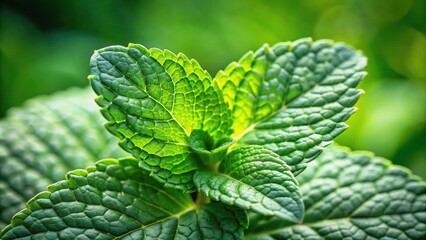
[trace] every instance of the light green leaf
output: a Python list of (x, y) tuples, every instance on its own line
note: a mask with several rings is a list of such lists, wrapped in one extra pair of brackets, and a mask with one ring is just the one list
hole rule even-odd
[(40, 193), (28, 202), (28, 208), (15, 215), (11, 224), (0, 233), (0, 239), (26, 238), (30, 236), (35, 239), (159, 239), (243, 239), (243, 229), (247, 224), (247, 218), (243, 210), (224, 205), (220, 203), (214, 203), (198, 206), (194, 204), (189, 194), (185, 194), (178, 190), (163, 188), (161, 184), (151, 178), (145, 171), (138, 167), (138, 160), (132, 159), (107, 159), (98, 162), (95, 167), (90, 167), (85, 170), (77, 170), (67, 174), (67, 180), (61, 181), (48, 187), (48, 191)]
[(282, 222), (273, 224), (263, 221), (258, 215), (250, 219), (250, 230), (246, 235), (248, 239), (276, 240), (283, 239), (420, 239), (426, 239), (426, 183), (419, 178), (413, 175), (406, 169), (393, 165), (387, 160), (374, 156), (368, 152), (351, 152), (345, 148), (333, 146), (329, 148), (304, 173), (298, 176), (305, 204), (305, 216), (302, 224), (295, 225)]
[(25, 203), (37, 193), (44, 190), (47, 185), (63, 179), (64, 175), (69, 171), (78, 168), (83, 168), (92, 164), (100, 158), (111, 157), (123, 157), (128, 155), (118, 147), (114, 138), (108, 134), (102, 125), (102, 118), (95, 103), (91, 100), (93, 94), (87, 89), (73, 89), (50, 96), (41, 97), (28, 101), (23, 107), (10, 110), (6, 118), (0, 121), (0, 229), (9, 224), (12, 216), (17, 212), (25, 207)]
[(210, 75), (200, 67), (196, 60), (190, 60), (183, 54), (176, 55), (167, 50), (147, 49), (140, 45), (130, 44), (129, 47), (113, 46), (96, 51), (91, 60), (91, 73), (89, 77), (93, 88), (98, 95), (97, 103), (101, 106), (104, 117), (108, 120), (107, 129), (122, 140), (120, 145), (138, 159), (142, 159), (141, 166), (151, 172), (153, 177), (167, 185), (187, 191), (195, 191), (192, 181), (193, 171), (199, 168), (199, 164), (189, 144), (189, 137), (193, 130), (199, 129), (205, 131), (216, 143), (230, 134), (230, 126), (229, 109), (216, 85), (212, 83)]
[(292, 43), (290, 42), (279, 43), (271, 47), (265, 45), (255, 52), (249, 52), (238, 61), (230, 64), (227, 68), (216, 75), (215, 80), (223, 92), (225, 100), (230, 106), (232, 110), (233, 128), (234, 132), (232, 137), (236, 139), (238, 145), (260, 145), (276, 153), (291, 166), (295, 175), (299, 174), (306, 167), (306, 163), (312, 160), (320, 154), (324, 146), (328, 145), (339, 134), (348, 126), (344, 123), (354, 111), (353, 106), (363, 91), (354, 89), (365, 74), (362, 70), (366, 64), (366, 59), (358, 52), (343, 44), (324, 40), (314, 42), (310, 39), (302, 39)]
[(260, 214), (270, 216), (276, 216), (282, 219), (292, 222), (298, 222), (302, 219), (304, 209), (297, 183), (289, 168), (279, 156), (270, 151), (259, 146), (245, 146), (233, 150), (223, 161), (219, 167), (219, 172), (214, 174), (211, 170), (201, 171), (197, 171), (194, 177), (194, 181), (198, 189), (212, 199), (217, 201), (221, 201), (227, 204), (234, 205), (244, 209), (249, 209)]

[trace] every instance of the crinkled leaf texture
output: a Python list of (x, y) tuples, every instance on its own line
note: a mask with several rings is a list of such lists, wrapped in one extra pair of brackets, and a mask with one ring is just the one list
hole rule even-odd
[[(113, 46), (98, 50), (91, 58), (91, 85), (98, 95), (97, 102), (102, 108), (103, 115), (108, 120), (107, 127), (109, 131), (121, 139), (121, 146), (141, 161), (141, 166), (151, 172), (153, 177), (169, 186), (189, 192), (195, 191), (193, 177), (196, 171), (203, 168), (203, 164), (212, 165), (225, 155), (227, 148), (241, 145), (260, 145), (278, 154), (291, 168), (296, 175), (304, 169), (306, 164), (320, 154), (323, 148), (347, 127), (344, 122), (354, 111), (353, 106), (363, 91), (354, 89), (365, 74), (362, 70), (366, 63), (365, 58), (358, 52), (343, 44), (324, 40), (314, 42), (309, 39), (302, 39), (295, 42), (279, 43), (271, 47), (265, 45), (254, 53), (249, 51), (239, 62), (231, 63), (225, 70), (218, 73), (214, 80), (199, 65), (195, 60), (190, 60), (181, 53), (176, 55), (167, 50), (149, 49), (137, 44), (131, 44), (127, 47)], [(203, 134), (192, 134), (195, 130), (207, 134), (209, 140), (200, 143), (198, 137)], [(190, 136), (196, 137), (196, 146), (191, 146)], [(230, 135), (238, 141), (232, 146), (232, 140), (226, 140)], [(214, 146), (221, 148), (215, 151)]]
[(257, 213), (268, 216), (276, 216), (282, 219), (292, 222), (300, 222), (303, 217), (304, 208), (297, 182), (290, 169), (279, 156), (268, 150), (260, 146), (245, 146), (234, 149), (222, 162), (217, 173), (208, 170), (195, 172), (194, 181), (198, 189), (214, 200), (219, 201), (245, 209), (250, 209)]
[(231, 63), (225, 70), (218, 73), (215, 79), (223, 93), (225, 100), (232, 110), (233, 128), (234, 132), (231, 136), (236, 139), (238, 145), (260, 145), (276, 153), (292, 167), (292, 171), (297, 175), (306, 167), (306, 163), (312, 160), (320, 154), (324, 146), (328, 145), (339, 134), (348, 127), (345, 122), (355, 110), (353, 106), (363, 91), (355, 89), (359, 82), (365, 75), (364, 69), (367, 60), (357, 51), (341, 43), (334, 43), (328, 40), (313, 41), (309, 39), (302, 39), (297, 41), (279, 43), (271, 47), (265, 45), (255, 52), (250, 52), (245, 55), (237, 62)]
[(177, 190), (163, 187), (160, 183), (149, 177), (146, 171), (138, 167), (138, 160), (132, 159), (106, 159), (98, 162), (95, 167), (90, 167), (85, 170), (77, 170), (67, 174), (67, 179), (49, 186), (48, 191), (40, 193), (28, 202), (28, 208), (15, 215), (11, 224), (0, 233), (0, 239), (10, 239), (30, 237), (36, 239), (180, 239), (243, 239), (243, 229), (247, 224), (247, 216), (243, 210), (217, 202), (199, 206), (194, 204), (190, 195)]
[(96, 104), (91, 100), (93, 93), (88, 89), (71, 89), (51, 96), (39, 97), (28, 101), (23, 107), (10, 110), (6, 118), (0, 121), (0, 230), (8, 224), (14, 214), (25, 207), (25, 203), (38, 192), (45, 190), (46, 186), (62, 179), (68, 171), (79, 168), (83, 168), (102, 158), (109, 157), (123, 157), (128, 155), (116, 145), (116, 140), (102, 127), (102, 117), (97, 110)]
[(141, 166), (151, 172), (153, 177), (167, 185), (187, 191), (195, 191), (192, 179), (194, 170), (199, 169), (199, 163), (196, 159), (196, 155), (190, 147), (189, 136), (195, 128), (205, 131), (216, 143), (230, 134), (230, 124), (229, 111), (216, 84), (212, 84), (211, 76), (194, 60), (190, 60), (183, 54), (176, 55), (167, 50), (147, 49), (140, 45), (130, 44), (129, 47), (113, 46), (96, 51), (91, 60), (91, 73), (89, 77), (92, 87), (99, 96), (97, 102), (103, 108), (102, 113), (108, 121), (107, 129), (122, 140), (120, 144), (123, 148), (131, 153), (137, 158), (142, 159)]
[(298, 176), (306, 208), (303, 223), (296, 225), (279, 221), (272, 222), (257, 215), (252, 215), (250, 222), (250, 228), (246, 235), (247, 239), (277, 240), (284, 239), (361, 239), (426, 239), (426, 183), (419, 178), (413, 175), (406, 169), (393, 165), (388, 161), (378, 157), (374, 157), (371, 153), (358, 151), (351, 152), (346, 148), (334, 146), (328, 149), (302, 174)]

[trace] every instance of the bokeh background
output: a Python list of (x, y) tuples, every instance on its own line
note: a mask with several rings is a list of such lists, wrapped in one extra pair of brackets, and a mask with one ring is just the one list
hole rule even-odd
[(73, 86), (87, 86), (88, 62), (93, 50), (113, 44), (126, 45), (130, 42), (143, 44), (148, 47), (166, 48), (176, 52), (182, 52), (195, 59), (214, 76), (216, 72), (251, 49), (256, 49), (266, 42), (272, 44), (282, 41), (295, 40), (303, 37), (326, 38), (346, 42), (363, 51), (369, 59), (368, 74), (361, 86), (366, 92), (357, 105), (360, 109), (349, 121), (351, 127), (337, 139), (339, 143), (358, 150), (362, 149), (372, 151), (397, 163), (409, 167), (417, 174), (426, 178), (426, 0), (303, 0), (297, 1), (249, 0), (241, 1), (219, 0), (213, 1), (187, 0), (173, 1), (157, 0), (153, 1), (121, 0), (70, 0), (66, 1), (40, 0), (5, 0), (1, 3), (0, 52), (0, 117), (4, 116), (7, 109), (19, 105), (27, 99), (40, 94), (47, 94)]

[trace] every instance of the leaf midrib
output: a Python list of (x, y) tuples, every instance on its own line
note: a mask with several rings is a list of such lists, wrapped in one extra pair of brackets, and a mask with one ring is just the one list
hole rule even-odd
[[(173, 218), (178, 218), (183, 215), (189, 212), (197, 209), (197, 206), (195, 205), (191, 205), (190, 207), (181, 211), (177, 213), (164, 218), (158, 220), (151, 223), (145, 225), (141, 225), (141, 226), (123, 234), (119, 236), (114, 237), (113, 239), (121, 239), (126, 236), (130, 235), (135, 232), (142, 230), (158, 223), (164, 222)], [(178, 225), (177, 228), (179, 227)]]

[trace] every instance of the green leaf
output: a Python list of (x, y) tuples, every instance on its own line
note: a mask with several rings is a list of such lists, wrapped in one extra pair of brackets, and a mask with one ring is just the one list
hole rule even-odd
[(205, 131), (199, 130), (194, 130), (191, 134), (189, 139), (192, 150), (195, 151), (205, 164), (205, 165), (213, 167), (225, 157), (228, 149), (234, 142), (233, 138), (226, 137), (221, 140), (215, 144), (213, 140)]
[(232, 137), (237, 140), (237, 145), (260, 145), (276, 153), (292, 167), (293, 174), (297, 175), (306, 167), (306, 163), (312, 160), (320, 154), (324, 146), (328, 145), (339, 134), (348, 126), (344, 123), (354, 111), (353, 106), (363, 91), (354, 89), (365, 74), (362, 70), (366, 64), (366, 59), (358, 52), (343, 44), (324, 40), (314, 42), (310, 39), (302, 39), (292, 43), (290, 42), (279, 43), (271, 47), (265, 45), (255, 52), (249, 52), (238, 61), (230, 64), (225, 70), (218, 73), (215, 79), (223, 93), (225, 100), (231, 107), (233, 123), (232, 127), (234, 131)]
[(214, 174), (211, 170), (197, 171), (194, 177), (194, 181), (199, 190), (214, 200), (219, 201), (245, 209), (249, 209), (260, 214), (270, 216), (275, 216), (293, 222), (300, 222), (303, 216), (304, 209), (297, 183), (289, 168), (279, 156), (270, 151), (259, 146), (243, 146), (235, 149), (225, 158), (219, 167), (219, 172)]
[(275, 222), (275, 226), (256, 216), (250, 219), (250, 230), (246, 235), (248, 239), (364, 239), (426, 239), (426, 183), (419, 178), (412, 175), (407, 169), (393, 165), (387, 160), (374, 156), (368, 152), (351, 152), (345, 148), (333, 146), (329, 148), (304, 173), (298, 176), (304, 198), (305, 212), (303, 223), (297, 225)]
[(44, 190), (47, 185), (63, 179), (64, 175), (69, 171), (78, 168), (83, 168), (92, 164), (100, 158), (111, 157), (123, 157), (128, 155), (118, 147), (115, 140), (102, 126), (102, 118), (97, 110), (97, 106), (91, 99), (93, 94), (87, 89), (73, 89), (50, 96), (36, 98), (25, 103), (23, 107), (10, 110), (6, 118), (0, 121), (0, 230), (9, 223), (14, 214), (25, 207), (25, 203), (37, 193)]
[(138, 167), (138, 159), (105, 159), (97, 163), (95, 167), (90, 167), (85, 170), (77, 170), (67, 174), (67, 179), (49, 186), (47, 191), (40, 193), (28, 202), (28, 208), (15, 215), (11, 224), (0, 233), (0, 239), (32, 238), (37, 239), (243, 239), (243, 229), (247, 224), (247, 219), (244, 211), (219, 203), (215, 203), (199, 206), (194, 204), (189, 194), (185, 194), (178, 190), (163, 188), (161, 184), (151, 178), (145, 171)]
[(121, 139), (120, 145), (138, 159), (142, 159), (141, 166), (151, 172), (153, 177), (169, 186), (182, 189), (186, 191), (194, 191), (194, 186), (192, 182), (193, 172), (200, 167), (195, 154), (192, 150), (189, 141), (189, 137), (193, 130), (204, 130), (216, 143), (230, 134), (230, 125), (229, 110), (216, 84), (212, 84), (211, 76), (200, 67), (196, 60), (190, 60), (183, 54), (176, 55), (167, 50), (147, 49), (140, 45), (130, 44), (129, 47), (113, 46), (96, 51), (91, 60), (91, 73), (89, 77), (93, 88), (98, 95), (97, 102), (103, 108), (102, 113), (108, 121), (107, 126), (108, 130)]

